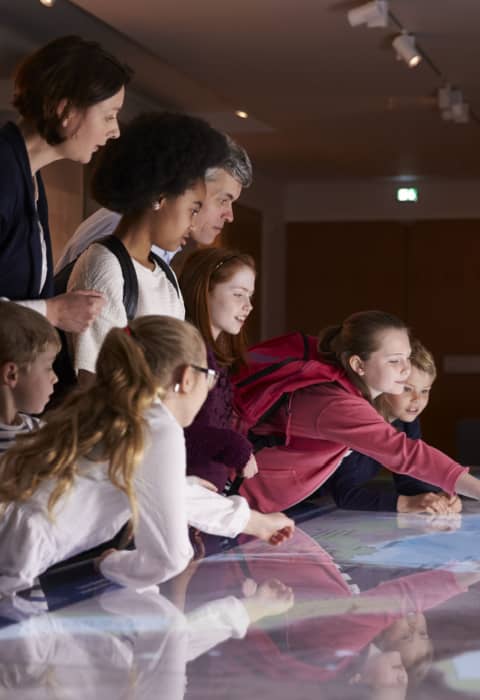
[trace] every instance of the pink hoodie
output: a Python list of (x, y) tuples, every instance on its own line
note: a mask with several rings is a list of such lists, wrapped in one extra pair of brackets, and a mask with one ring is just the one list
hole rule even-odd
[(306, 498), (324, 484), (337, 468), (350, 449), (363, 453), (375, 459), (392, 471), (405, 474), (438, 486), (448, 493), (454, 493), (457, 479), (465, 471), (462, 466), (443, 453), (420, 440), (409, 439), (403, 432), (396, 431), (353, 386), (331, 382), (312, 385), (293, 392), (287, 405), (266, 421), (254, 427), (253, 433), (261, 435), (283, 434), (287, 436), (286, 445), (263, 448), (256, 455), (259, 472), (253, 479), (245, 480), (239, 493), (247, 498), (251, 506), (266, 513), (288, 508)]

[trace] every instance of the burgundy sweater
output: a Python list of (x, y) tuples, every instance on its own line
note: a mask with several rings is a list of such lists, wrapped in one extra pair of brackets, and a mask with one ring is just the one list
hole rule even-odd
[(219, 368), (212, 350), (208, 349), (208, 366), (219, 372), (219, 379), (216, 386), (209, 394), (204, 404), (191, 426), (185, 429), (185, 434), (187, 454), (187, 473), (206, 479), (215, 484), (221, 492), (231, 472), (241, 473), (252, 453), (251, 443), (241, 434), (231, 428), (232, 410), (232, 397), (233, 391), (227, 367)]

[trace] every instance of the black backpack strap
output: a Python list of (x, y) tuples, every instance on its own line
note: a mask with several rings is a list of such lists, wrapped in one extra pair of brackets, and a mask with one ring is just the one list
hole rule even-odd
[(138, 280), (131, 257), (127, 250), (119, 238), (112, 234), (95, 242), (104, 246), (116, 256), (121, 268), (124, 281), (123, 298), (123, 302), (128, 320), (132, 320), (135, 316), (137, 308), (139, 291), (138, 286)]
[(180, 292), (178, 282), (175, 274), (169, 264), (168, 264), (158, 255), (151, 251), (149, 255), (150, 260), (155, 261), (159, 266), (165, 274), (167, 278), (174, 288), (176, 292), (178, 297), (180, 298)]
[(54, 275), (54, 295), (57, 296), (61, 294), (66, 293), (67, 289), (68, 282), (73, 268), (78, 258), (76, 258), (69, 263), (58, 272)]
[[(128, 320), (132, 320), (135, 316), (138, 303), (138, 280), (132, 260), (127, 250), (119, 238), (113, 235), (93, 241), (102, 245), (115, 255), (120, 265), (124, 282), (123, 295), (123, 302)], [(55, 275), (54, 280), (55, 295), (64, 294), (67, 290), (68, 282), (72, 271), (79, 257), (69, 263)]]
[[(123, 295), (123, 302), (128, 320), (132, 320), (135, 316), (138, 303), (138, 280), (132, 260), (121, 240), (113, 235), (94, 241), (101, 244), (114, 254), (120, 265), (124, 282)], [(72, 388), (77, 385), (77, 378), (71, 360), (65, 333), (58, 328), (62, 346), (54, 364), (54, 368), (59, 382), (55, 385), (54, 394), (48, 406), (50, 408), (57, 406)], [(66, 292), (72, 270), (78, 259), (78, 257), (58, 272), (54, 278), (55, 295), (59, 295)]]
[(286, 441), (286, 436), (278, 434), (272, 435), (260, 435), (256, 434), (250, 430), (247, 436), (252, 445), (254, 454), (265, 448), (281, 446), (284, 446)]

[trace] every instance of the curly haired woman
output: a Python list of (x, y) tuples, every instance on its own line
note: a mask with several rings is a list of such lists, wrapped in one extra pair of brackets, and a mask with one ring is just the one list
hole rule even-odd
[[(152, 243), (166, 250), (176, 250), (188, 237), (202, 204), (205, 193), (204, 175), (206, 170), (224, 159), (227, 149), (226, 138), (202, 120), (185, 115), (165, 112), (140, 115), (124, 129), (121, 140), (109, 143), (103, 152), (92, 182), (92, 194), (101, 205), (123, 215), (114, 233), (131, 258), (138, 281), (138, 302), (135, 317), (151, 314), (162, 314), (184, 319), (184, 304), (178, 289), (151, 255)], [(114, 254), (99, 243), (93, 243), (78, 259), (73, 269), (68, 286), (69, 290), (87, 288), (101, 291), (108, 301), (99, 316), (86, 331), (72, 336), (73, 363), (81, 384), (89, 383), (94, 373), (96, 357), (105, 335), (114, 326), (126, 326), (127, 316), (123, 300), (124, 281), (120, 263)]]

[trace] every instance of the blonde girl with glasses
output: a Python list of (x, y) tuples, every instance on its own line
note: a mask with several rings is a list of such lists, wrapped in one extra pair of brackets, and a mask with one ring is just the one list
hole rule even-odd
[(177, 319), (163, 316), (145, 316), (131, 322), (126, 329), (114, 328), (107, 334), (97, 360), (95, 386), (72, 393), (60, 409), (50, 414), (44, 427), (34, 433), (21, 437), (0, 464), (0, 595), (10, 595), (30, 587), (38, 576), (50, 566), (111, 539), (129, 519), (133, 521), (136, 549), (131, 551), (109, 550), (98, 564), (103, 575), (114, 582), (140, 590), (171, 578), (185, 568), (193, 554), (188, 535), (188, 523), (205, 532), (232, 537), (243, 531), (276, 545), (292, 534), (294, 524), (280, 512), (269, 516), (252, 511), (242, 497), (227, 499), (209, 490), (197, 479), (186, 479), (183, 428), (190, 424), (203, 403), (216, 377), (206, 368), (206, 352), (201, 336), (193, 326)]
[(232, 428), (232, 388), (229, 371), (244, 361), (246, 349), (245, 324), (251, 311), (256, 272), (253, 259), (247, 254), (221, 248), (196, 250), (185, 262), (179, 278), (185, 305), (187, 319), (199, 329), (207, 347), (208, 366), (219, 374), (219, 381), (193, 422), (185, 431), (187, 450), (187, 472), (204, 478), (215, 484), (218, 489), (228, 491), (228, 481), (237, 476), (251, 478), (256, 474), (257, 468), (252, 446), (248, 439)]

